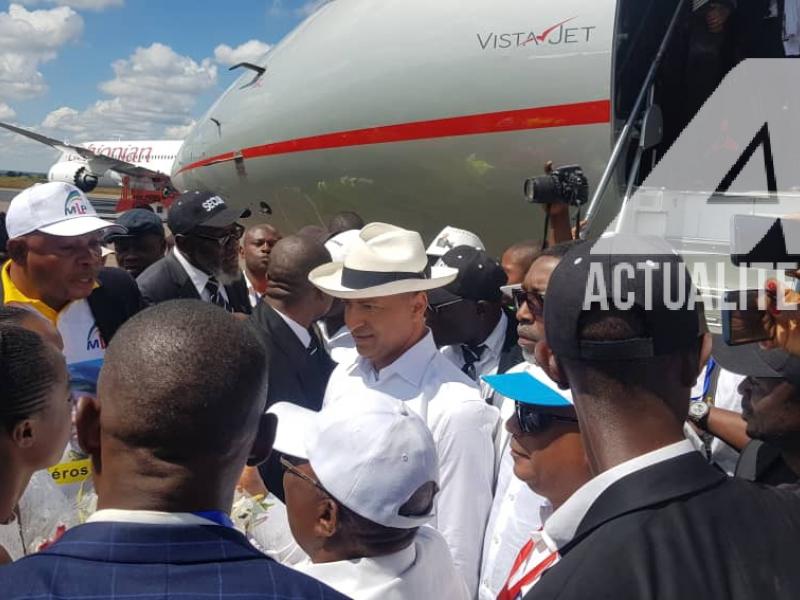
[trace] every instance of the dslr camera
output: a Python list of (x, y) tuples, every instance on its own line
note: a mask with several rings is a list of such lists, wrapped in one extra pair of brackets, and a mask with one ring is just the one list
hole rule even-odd
[(545, 175), (527, 179), (524, 185), (524, 192), (527, 202), (545, 204), (566, 203), (573, 206), (581, 206), (588, 202), (589, 188), (588, 181), (580, 165), (570, 165), (556, 168)]

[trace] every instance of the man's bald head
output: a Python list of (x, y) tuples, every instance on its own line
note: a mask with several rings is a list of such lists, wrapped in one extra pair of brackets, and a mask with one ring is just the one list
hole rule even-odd
[(542, 245), (540, 241), (529, 240), (512, 244), (503, 254), (501, 261), (502, 266), (508, 278), (508, 285), (517, 284), (521, 283), (533, 262), (540, 253)]
[(163, 303), (141, 312), (121, 327), (108, 347), (98, 385), (101, 437), (115, 440), (115, 445), (150, 454), (168, 462), (180, 464), (229, 459), (250, 451), (266, 401), (267, 361), (266, 351), (248, 323), (236, 319), (216, 306), (195, 300), (177, 300)]
[(272, 250), (268, 272), (269, 286), (267, 293), (268, 297), (278, 299), (288, 304), (300, 301), (316, 288), (309, 282), (308, 277), (310, 271), (319, 266), (331, 261), (330, 254), (321, 242), (306, 236), (294, 235), (281, 239)]

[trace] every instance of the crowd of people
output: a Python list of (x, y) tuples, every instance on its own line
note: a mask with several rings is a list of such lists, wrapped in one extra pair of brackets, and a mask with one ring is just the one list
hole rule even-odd
[[(26, 189), (13, 199), (6, 215), (7, 257), (0, 270), (0, 563), (1, 598), (305, 598), (503, 600), (551, 598), (799, 598), (800, 578), (794, 563), (800, 549), (800, 333), (798, 311), (770, 309), (766, 323), (769, 343), (729, 346), (708, 331), (702, 304), (674, 299), (673, 290), (693, 288), (690, 276), (664, 241), (618, 235), (592, 240), (572, 239), (565, 207), (547, 207), (554, 226), (547, 242), (513, 240), (499, 259), (488, 253), (477, 234), (448, 225), (426, 246), (419, 233), (386, 223), (366, 223), (352, 211), (290, 234), (265, 224), (248, 225), (249, 211), (236, 210), (217, 194), (185, 192), (171, 205), (166, 223), (145, 207), (125, 212), (114, 223), (99, 219), (84, 194), (67, 183), (46, 183)], [(591, 281), (619, 281), (618, 270), (644, 258), (651, 269), (632, 269), (623, 284), (624, 306), (609, 289), (586, 300)], [(115, 252), (117, 267), (103, 267), (103, 247)]]

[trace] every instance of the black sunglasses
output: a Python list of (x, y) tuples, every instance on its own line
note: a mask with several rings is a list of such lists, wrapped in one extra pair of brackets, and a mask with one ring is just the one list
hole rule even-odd
[(535, 291), (527, 292), (521, 289), (514, 292), (513, 297), (516, 310), (519, 310), (524, 303), (532, 315), (539, 317), (543, 316), (545, 296), (545, 294)]
[(216, 236), (208, 235), (194, 231), (185, 234), (207, 240), (215, 241), (222, 247), (226, 246), (230, 241), (234, 240), (238, 241), (243, 237), (245, 230), (243, 226), (237, 223), (238, 224), (234, 224), (234, 230), (227, 234), (222, 236)]
[(548, 413), (544, 413), (538, 412), (534, 406), (533, 406), (516, 401), (515, 406), (516, 416), (521, 430), (525, 433), (531, 434), (544, 432), (551, 426), (553, 422), (559, 422), (578, 423), (577, 418), (560, 416)]

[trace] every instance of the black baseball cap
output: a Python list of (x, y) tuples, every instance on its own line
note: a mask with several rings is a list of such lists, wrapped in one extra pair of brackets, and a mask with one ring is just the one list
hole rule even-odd
[[(699, 316), (700, 298), (695, 290), (689, 273), (679, 255), (663, 239), (620, 234), (601, 238), (592, 244), (580, 244), (571, 249), (562, 259), (551, 275), (546, 292), (544, 317), (547, 342), (556, 356), (575, 359), (598, 360), (630, 360), (670, 354), (693, 347), (701, 333)], [(583, 313), (613, 309), (630, 310), (635, 307), (642, 312), (646, 334), (641, 338), (603, 341), (580, 340), (579, 330)]]
[(172, 233), (176, 235), (188, 233), (197, 226), (216, 227), (223, 228), (231, 225), (241, 218), (249, 217), (251, 213), (250, 209), (238, 210), (230, 207), (222, 197), (211, 192), (195, 191), (189, 191), (182, 194), (174, 201), (169, 210), (167, 223)]
[(148, 234), (154, 234), (164, 238), (165, 235), (164, 228), (159, 216), (150, 210), (139, 208), (134, 208), (123, 213), (116, 219), (116, 224), (124, 227), (128, 232), (124, 234), (118, 233), (111, 233), (106, 238), (106, 242), (112, 242), (117, 239), (136, 237)]
[(455, 280), (445, 287), (432, 290), (428, 294), (429, 303), (433, 306), (461, 299), (466, 299), (476, 301), (500, 301), (502, 294), (499, 288), (507, 283), (507, 276), (499, 262), (484, 251), (464, 245), (455, 247), (443, 255), (440, 260), (446, 266), (458, 269), (458, 274)]
[(796, 386), (800, 387), (800, 358), (782, 350), (776, 349), (770, 350), (762, 349), (758, 343), (754, 343), (732, 346), (726, 344), (721, 335), (713, 335), (712, 357), (722, 368), (737, 374), (760, 378), (783, 379)]

